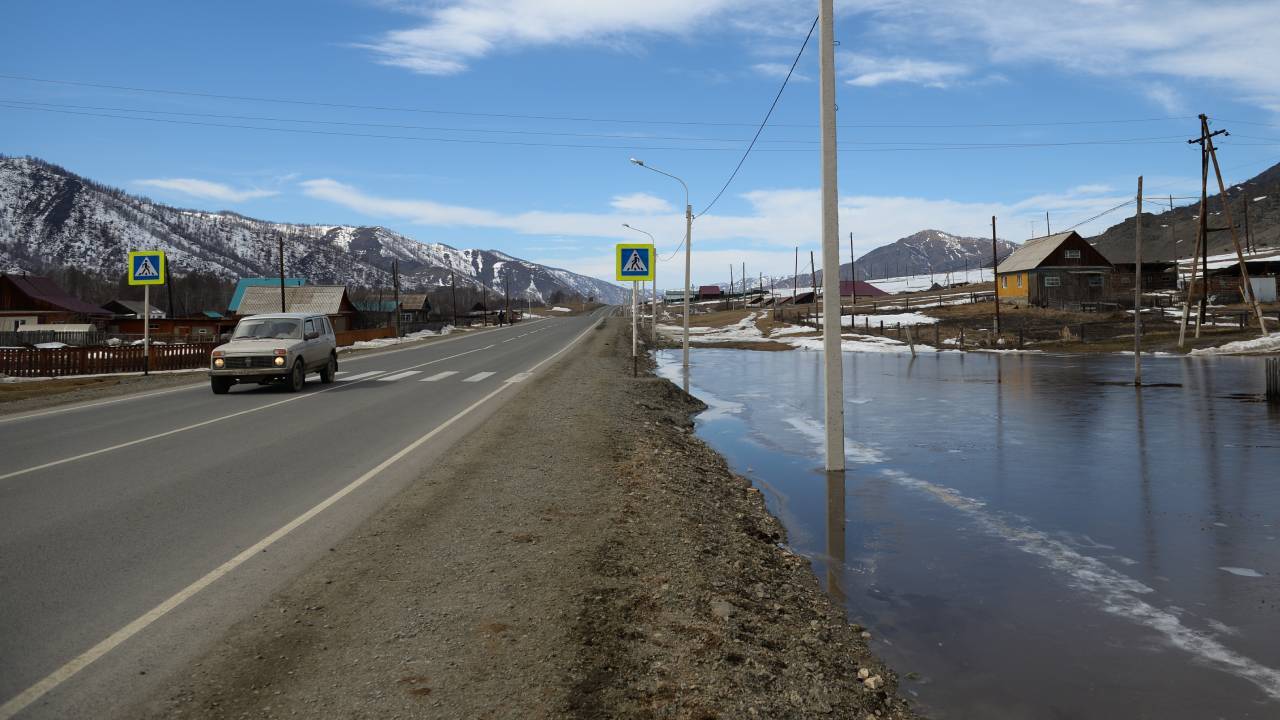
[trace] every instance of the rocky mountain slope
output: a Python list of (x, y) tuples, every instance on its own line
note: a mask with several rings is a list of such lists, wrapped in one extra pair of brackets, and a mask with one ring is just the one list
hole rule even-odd
[[(1227, 186), (1227, 196), (1242, 248), (1244, 244), (1244, 207), (1248, 204), (1250, 245), (1263, 250), (1280, 248), (1280, 164), (1276, 164), (1248, 181)], [(1143, 260), (1168, 260), (1191, 257), (1198, 230), (1199, 203), (1193, 200), (1190, 205), (1176, 206), (1189, 200), (1176, 201), (1173, 211), (1168, 210), (1168, 203), (1157, 196), (1149, 194), (1144, 200)], [(1089, 239), (1112, 263), (1133, 263), (1136, 224), (1130, 206), (1126, 220)], [(1231, 237), (1219, 195), (1215, 193), (1209, 196), (1209, 255), (1232, 252)], [(1214, 187), (1216, 181), (1211, 171), (1210, 186)]]
[(38, 159), (0, 156), (0, 270), (22, 269), (37, 273), (48, 267), (70, 267), (113, 276), (122, 274), (128, 250), (142, 248), (165, 250), (170, 268), (177, 273), (204, 272), (231, 279), (243, 276), (272, 276), (278, 272), (277, 235), (285, 237), (286, 273), (318, 284), (337, 283), (366, 287), (391, 286), (391, 261), (399, 260), (401, 287), (408, 290), (448, 286), (453, 273), (459, 287), (487, 287), (499, 293), (508, 282), (512, 296), (547, 302), (553, 294), (588, 296), (609, 303), (627, 302), (630, 294), (619, 286), (593, 278), (523, 260), (495, 250), (459, 249), (444, 244), (420, 242), (381, 227), (324, 226), (273, 223), (226, 212), (214, 213), (173, 208), (93, 182)]

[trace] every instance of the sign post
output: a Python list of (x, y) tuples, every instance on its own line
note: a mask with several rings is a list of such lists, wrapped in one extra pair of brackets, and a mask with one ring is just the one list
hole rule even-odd
[(615, 277), (620, 281), (630, 281), (632, 285), (632, 341), (633, 377), (637, 375), (638, 333), (638, 283), (642, 281), (652, 281), (654, 277), (655, 247), (650, 244), (618, 244), (616, 248), (615, 264), (617, 272)]
[(144, 329), (143, 347), (144, 351), (143, 373), (149, 375), (150, 353), (150, 321), (151, 309), (149, 297), (149, 290), (151, 285), (161, 285), (165, 283), (165, 256), (163, 251), (156, 250), (134, 251), (128, 254), (128, 284), (133, 285), (142, 285), (144, 289), (143, 315)]

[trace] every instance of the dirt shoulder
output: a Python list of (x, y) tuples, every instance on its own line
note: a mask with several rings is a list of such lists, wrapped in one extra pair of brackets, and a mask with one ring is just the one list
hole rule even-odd
[(207, 382), (207, 375), (202, 370), (189, 372), (156, 373), (146, 376), (140, 374), (125, 374), (105, 376), (76, 377), (36, 380), (0, 381), (0, 416), (126, 395), (164, 390)]
[(176, 669), (170, 690), (139, 707), (136, 717), (712, 718), (914, 717), (895, 693), (895, 677), (869, 655), (864, 637), (821, 592), (807, 561), (781, 548), (782, 528), (766, 511), (760, 494), (693, 435), (690, 414), (703, 406), (654, 376), (631, 379), (626, 323), (615, 319), (554, 368), (534, 381), (388, 506), (218, 643), (212, 652), (192, 667)]

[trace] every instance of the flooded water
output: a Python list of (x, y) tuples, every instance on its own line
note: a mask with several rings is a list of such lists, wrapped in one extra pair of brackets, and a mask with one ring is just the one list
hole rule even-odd
[[(1144, 362), (1144, 380), (1161, 385), (1140, 390), (1121, 384), (1132, 377), (1132, 357), (963, 354), (844, 354), (849, 471), (828, 477), (823, 471), (820, 353), (698, 349), (693, 352), (691, 391), (712, 406), (698, 420), (698, 433), (763, 490), (771, 510), (787, 525), (791, 546), (813, 559), (814, 569), (853, 619), (870, 628), (875, 650), (901, 674), (903, 688), (929, 716), (946, 719), (1063, 718), (1280, 718), (1280, 408), (1260, 401), (1264, 379), (1257, 358), (1155, 358)], [(678, 378), (677, 355), (661, 354), (662, 373)]]

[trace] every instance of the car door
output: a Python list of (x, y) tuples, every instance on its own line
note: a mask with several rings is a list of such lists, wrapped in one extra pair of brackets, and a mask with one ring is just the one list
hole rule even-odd
[(304, 362), (307, 368), (314, 368), (319, 364), (318, 353), (318, 348), (320, 347), (319, 330), (316, 326), (314, 318), (307, 318), (304, 323), (303, 334), (304, 339), (303, 350)]

